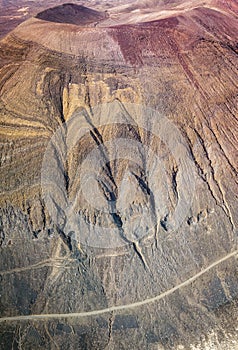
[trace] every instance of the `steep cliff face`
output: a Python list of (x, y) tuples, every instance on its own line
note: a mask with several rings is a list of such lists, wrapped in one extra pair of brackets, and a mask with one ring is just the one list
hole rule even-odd
[(1, 188), (0, 247), (2, 257), (0, 271), (1, 281), (0, 320), (2, 348), (47, 349), (181, 349), (235, 349), (238, 343), (236, 332), (238, 282), (237, 275), (237, 91), (237, 2), (201, 1), (172, 3), (149, 1), (135, 7), (130, 4), (110, 9), (105, 13), (70, 4), (49, 9), (21, 24), (0, 41)]

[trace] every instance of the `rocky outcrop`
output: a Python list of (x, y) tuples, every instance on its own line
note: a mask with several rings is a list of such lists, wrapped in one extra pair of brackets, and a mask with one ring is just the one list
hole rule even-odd
[(21, 24), (0, 42), (1, 190), (0, 248), (1, 252), (1, 297), (0, 308), (1, 346), (29, 349), (155, 349), (191, 349), (234, 348), (232, 344), (237, 344), (236, 325), (238, 287), (236, 258), (237, 254), (237, 37), (238, 28), (234, 2), (226, 6), (219, 2), (195, 3), (188, 8), (181, 1), (176, 8), (153, 2), (139, 17), (126, 7), (109, 10), (107, 16), (89, 9), (68, 5), (48, 10)]

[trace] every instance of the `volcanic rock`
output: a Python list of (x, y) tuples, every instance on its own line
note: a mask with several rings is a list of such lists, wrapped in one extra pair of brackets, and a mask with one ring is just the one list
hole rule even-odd
[(1, 290), (0, 310), (1, 348), (50, 349), (234, 349), (237, 345), (237, 300), (238, 290), (237, 267), (237, 139), (237, 8), (235, 0), (225, 4), (220, 1), (165, 2), (148, 1), (139, 6), (128, 4), (100, 12), (74, 4), (67, 4), (48, 9), (21, 24), (0, 41), (1, 189), (0, 246), (2, 258), (0, 262)]

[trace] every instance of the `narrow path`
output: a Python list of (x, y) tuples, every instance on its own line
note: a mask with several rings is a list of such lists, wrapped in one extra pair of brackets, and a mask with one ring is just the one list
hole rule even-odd
[[(10, 270), (0, 271), (0, 276), (27, 271), (28, 270), (40, 269), (47, 266), (48, 267), (62, 267), (67, 268), (67, 266), (65, 266), (65, 262), (70, 261), (74, 261), (74, 259), (56, 258), (49, 258), (38, 263), (27, 266), (19, 267), (14, 268)], [(58, 265), (55, 264), (59, 263), (58, 264)]]
[(53, 314), (44, 314), (32, 315), (16, 316), (6, 317), (0, 318), (0, 323), (11, 321), (21, 321), (36, 320), (57, 319), (66, 318), (70, 318), (75, 317), (73, 318), (92, 316), (128, 309), (139, 307), (147, 304), (152, 303), (164, 298), (164, 297), (168, 296), (177, 290), (188, 285), (207, 272), (221, 263), (231, 258), (236, 256), (238, 254), (238, 250), (233, 252), (218, 260), (210, 265), (209, 266), (185, 281), (157, 296), (133, 303), (125, 305), (114, 306), (102, 309), (91, 311), (75, 313)]

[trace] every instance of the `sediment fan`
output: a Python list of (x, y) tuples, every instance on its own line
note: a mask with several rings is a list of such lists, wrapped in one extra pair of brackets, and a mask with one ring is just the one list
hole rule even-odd
[(199, 1), (172, 3), (153, 1), (134, 9), (128, 4), (101, 12), (74, 4), (66, 4), (48, 9), (21, 24), (0, 41), (1, 191), (0, 246), (1, 254), (0, 347), (4, 349), (19, 344), (26, 349), (156, 349), (234, 349), (238, 346), (237, 331), (237, 196), (237, 7), (236, 2)]

